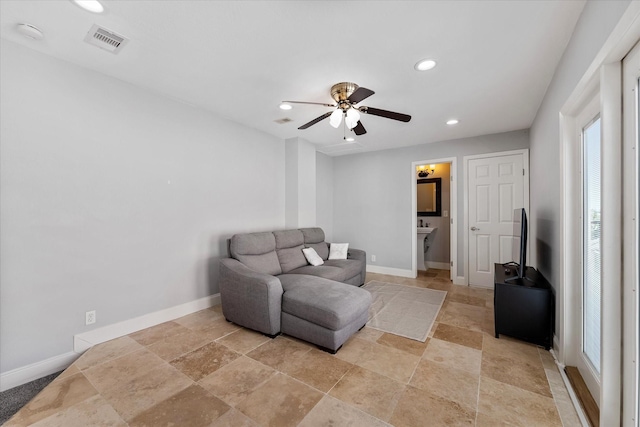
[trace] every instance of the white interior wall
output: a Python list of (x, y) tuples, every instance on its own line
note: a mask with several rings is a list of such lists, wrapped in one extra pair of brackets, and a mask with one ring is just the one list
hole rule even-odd
[[(626, 1), (588, 1), (577, 23), (570, 41), (559, 64), (531, 128), (530, 161), (530, 210), (529, 229), (531, 253), (529, 259), (530, 264), (537, 267), (555, 289), (556, 294), (561, 291), (563, 285), (561, 279), (560, 253), (562, 229), (561, 206), (561, 193), (559, 185), (561, 181), (560, 130), (559, 112), (631, 2)], [(559, 314), (560, 306), (556, 304), (556, 319), (560, 319)], [(556, 321), (556, 336), (559, 330), (559, 322)]]
[[(226, 255), (226, 241), (233, 233), (279, 229), (284, 227), (284, 141), (223, 119), (198, 108), (162, 97), (115, 79), (52, 58), (3, 40), (1, 45), (0, 78), (0, 227), (2, 231), (0, 281), (0, 372), (5, 372), (73, 350), (73, 335), (217, 293), (217, 258)], [(97, 324), (85, 327), (84, 321), (86, 310), (97, 310)]]
[(333, 158), (324, 154), (318, 152), (316, 155), (316, 200), (317, 226), (322, 228), (325, 233), (325, 238), (327, 242), (333, 241), (333, 188), (334, 184), (333, 175)]
[[(334, 158), (334, 190), (333, 237), (335, 241), (349, 242), (352, 247), (367, 250), (368, 264), (411, 272), (412, 261), (412, 219), (415, 215), (411, 208), (412, 204), (411, 182), (414, 178), (411, 168), (411, 162), (440, 158), (457, 157), (459, 165), (463, 165), (463, 156), (529, 148), (529, 133), (525, 130), (497, 134), (445, 141), (395, 149), (342, 156)], [(458, 195), (458, 218), (453, 219), (458, 228), (458, 261), (457, 276), (463, 276), (466, 256), (463, 241), (463, 170), (461, 166), (457, 171), (453, 185), (457, 185)], [(376, 255), (376, 262), (371, 262), (371, 255)]]
[(316, 226), (316, 146), (301, 138), (290, 138), (285, 141), (286, 180), (285, 225), (287, 229)]

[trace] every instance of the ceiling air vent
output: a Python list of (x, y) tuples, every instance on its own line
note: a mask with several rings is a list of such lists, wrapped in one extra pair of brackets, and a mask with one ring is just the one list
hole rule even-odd
[(281, 118), (283, 119), (274, 120), (275, 122), (279, 124), (284, 124), (293, 121), (292, 119), (288, 118)]
[(110, 52), (116, 54), (126, 45), (129, 40), (126, 38), (114, 32), (94, 24), (85, 37), (84, 41), (88, 43)]

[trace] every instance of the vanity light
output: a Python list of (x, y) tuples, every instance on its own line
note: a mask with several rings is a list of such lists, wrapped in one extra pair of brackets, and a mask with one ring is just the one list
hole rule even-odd
[(420, 71), (426, 71), (432, 69), (436, 66), (436, 62), (434, 60), (428, 59), (424, 59), (419, 61), (414, 65), (415, 70)]
[(447, 125), (454, 125), (459, 123), (459, 120), (457, 119), (451, 119), (446, 122)]
[(417, 167), (418, 173), (418, 177), (422, 178), (426, 178), (430, 175), (433, 175), (435, 172), (435, 165), (433, 164), (428, 166), (426, 165), (421, 165)]
[(279, 106), (280, 109), (285, 110), (291, 110), (293, 108), (292, 105), (291, 105), (287, 103), (281, 103)]
[(105, 10), (104, 9), (103, 5), (97, 0), (72, 0), (75, 4), (84, 9), (90, 12), (95, 13), (101, 13)]

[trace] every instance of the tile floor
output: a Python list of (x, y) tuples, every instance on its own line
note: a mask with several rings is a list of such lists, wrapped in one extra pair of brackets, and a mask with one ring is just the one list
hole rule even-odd
[(431, 270), (415, 280), (369, 273), (366, 279), (444, 290), (449, 294), (425, 344), (365, 327), (350, 339), (336, 355), (325, 353), (302, 341), (284, 335), (272, 339), (226, 322), (217, 306), (96, 346), (88, 351), (11, 419), (5, 426), (166, 426), (367, 426), (446, 426), (450, 425), (489, 426), (580, 426), (579, 421), (550, 353), (541, 348), (504, 337), (496, 340), (493, 335), (493, 292), (489, 290), (452, 285), (446, 270)]

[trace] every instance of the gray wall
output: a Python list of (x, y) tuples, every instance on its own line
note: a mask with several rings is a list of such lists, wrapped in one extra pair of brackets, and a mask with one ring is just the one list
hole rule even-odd
[(561, 164), (560, 165), (559, 112), (630, 3), (626, 1), (588, 1), (574, 30), (572, 37), (562, 58), (531, 128), (530, 169), (530, 242), (531, 254), (529, 263), (537, 267), (546, 277), (554, 288), (560, 287), (560, 246), (562, 229), (560, 212), (561, 192), (559, 187)]
[(330, 242), (333, 241), (333, 188), (334, 184), (333, 175), (333, 158), (317, 151), (316, 156), (316, 207), (317, 211), (316, 216), (317, 222), (317, 226), (324, 229), (326, 241)]
[[(0, 67), (1, 116), (0, 151), (0, 227), (2, 231), (0, 281), (0, 370), (4, 372), (71, 351), (74, 334), (135, 317), (217, 293), (217, 258), (226, 255), (226, 239), (238, 232), (284, 228), (284, 142), (187, 105), (2, 40)], [(97, 324), (84, 326), (84, 312), (97, 309)]]
[[(415, 161), (452, 157), (457, 157), (457, 175), (454, 180), (458, 193), (458, 218), (453, 218), (458, 227), (458, 257), (457, 276), (463, 276), (464, 249), (463, 244), (463, 156), (529, 148), (529, 133), (525, 130), (512, 132), (439, 142), (388, 150), (334, 157), (334, 189), (333, 238), (337, 241), (349, 242), (351, 246), (366, 250), (369, 264), (399, 269), (411, 270), (412, 217), (416, 215), (412, 210), (411, 180), (415, 178), (410, 164)], [(369, 261), (372, 254), (377, 256), (376, 264)]]

